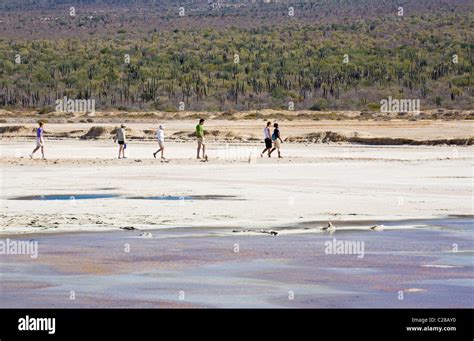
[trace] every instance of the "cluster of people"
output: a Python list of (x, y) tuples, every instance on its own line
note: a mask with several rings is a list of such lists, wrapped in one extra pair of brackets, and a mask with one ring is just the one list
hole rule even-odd
[[(279, 157), (281, 159), (280, 146), (283, 142), (281, 137), (278, 123), (273, 123), (273, 133), (270, 132), (271, 122), (267, 122), (266, 126), (264, 129), (264, 138), (265, 148), (261, 154), (261, 158), (266, 152), (269, 158), (276, 149)], [(200, 119), (195, 129), (195, 133), (197, 141), (197, 159), (201, 159), (201, 154), (203, 159), (207, 160), (205, 138), (204, 127), (205, 119)], [(113, 142), (118, 143), (119, 147), (118, 159), (126, 159), (125, 152), (127, 145), (125, 126), (123, 123), (116, 131)], [(160, 124), (156, 134), (156, 139), (160, 148), (153, 153), (153, 157), (156, 158), (159, 153), (162, 160), (165, 159), (164, 153), (165, 149), (165, 127)], [(33, 158), (34, 154), (41, 148), (42, 158), (45, 159), (44, 148), (44, 123), (39, 121), (39, 126), (37, 130), (37, 143), (35, 148), (29, 158)]]
[(272, 122), (268, 121), (265, 128), (264, 129), (264, 137), (265, 149), (261, 152), (261, 156), (262, 158), (265, 152), (269, 153), (268, 154), (268, 157), (271, 157), (271, 155), (276, 149), (278, 153), (278, 158), (282, 158), (280, 150), (280, 147), (283, 142), (281, 138), (279, 127), (278, 123), (274, 123), (273, 128), (274, 126), (274, 130), (272, 134), (270, 134), (270, 129), (271, 123)]
[[(196, 127), (197, 149), (197, 159), (201, 159), (200, 155), (202, 149), (202, 157), (207, 158), (205, 151), (204, 128), (203, 126), (205, 121), (204, 119), (200, 119), (200, 120)], [(125, 130), (126, 126), (122, 123), (121, 127), (116, 129), (116, 134), (113, 141), (119, 144), (119, 152), (118, 159), (122, 159), (126, 158), (125, 156), (126, 142), (126, 135)], [(165, 159), (164, 153), (165, 149), (165, 127), (160, 124), (156, 134), (156, 138), (159, 146), (159, 149), (152, 153), (155, 159), (159, 153), (161, 158), (161, 159)]]

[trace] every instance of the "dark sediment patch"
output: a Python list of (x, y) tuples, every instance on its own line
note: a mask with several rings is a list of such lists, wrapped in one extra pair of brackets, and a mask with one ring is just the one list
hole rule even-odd
[(82, 136), (81, 135), (81, 139), (97, 139), (97, 138), (110, 136), (112, 130), (105, 127), (99, 126), (92, 126), (87, 133)]
[(13, 136), (17, 137), (22, 136), (30, 136), (35, 133), (35, 129), (24, 126), (2, 126), (4, 127), (0, 127), (0, 134), (8, 136)]
[(468, 214), (451, 214), (447, 216), (450, 218), (465, 218), (474, 219), (474, 215)]
[(364, 137), (356, 136), (350, 137), (331, 131), (327, 131), (325, 132), (317, 132), (295, 137), (289, 137), (284, 141), (299, 143), (319, 143), (342, 142), (370, 145), (422, 145), (426, 146), (443, 145), (464, 145), (468, 146), (473, 145), (474, 137), (462, 138), (442, 139), (419, 140), (404, 138), (376, 137)]
[(373, 138), (369, 138), (353, 137), (347, 139), (347, 142), (353, 143), (357, 143), (369, 145), (422, 145), (426, 146), (443, 145), (473, 145), (474, 137), (464, 139), (460, 138), (454, 139), (445, 139), (423, 140), (418, 140), (398, 138), (379, 138), (381, 137)]
[(143, 196), (128, 197), (127, 199), (142, 200), (149, 200), (168, 201), (191, 200), (245, 200), (239, 198), (235, 196), (227, 195), (199, 195), (179, 196), (175, 196), (169, 195), (167, 196), (151, 196), (147, 197)]
[[(447, 226), (449, 226), (454, 223), (460, 226), (473, 226), (474, 216), (472, 215), (450, 215), (444, 218), (422, 218), (416, 219), (384, 220), (343, 220), (331, 219), (332, 223), (337, 226), (344, 226), (346, 227), (351, 226), (355, 227), (380, 225), (389, 226), (394, 226), (425, 225), (435, 226), (440, 222)], [(327, 224), (327, 220), (317, 220), (313, 221), (305, 221), (292, 226), (289, 229), (300, 228), (306, 229), (307, 228), (312, 228), (315, 226), (322, 226)], [(279, 228), (275, 228), (275, 230), (287, 229), (289, 227), (281, 227)]]

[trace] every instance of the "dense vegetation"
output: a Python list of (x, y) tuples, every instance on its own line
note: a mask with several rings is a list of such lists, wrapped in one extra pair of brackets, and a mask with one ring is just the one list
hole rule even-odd
[[(180, 102), (184, 102), (187, 110), (219, 110), (265, 108), (288, 108), (288, 102), (294, 102), (295, 109), (377, 109), (382, 98), (420, 98), (422, 109), (438, 107), (471, 109), (473, 101), (472, 74), (474, 35), (473, 4), (467, 1), (406, 1), (400, 5), (401, 1), (293, 1), (295, 16), (288, 16), (288, 4), (267, 4), (262, 1), (251, 5), (248, 1), (225, 1), (210, 7), (206, 1), (182, 2), (187, 14), (180, 18), (176, 3), (168, 1), (135, 1), (126, 9), (120, 0), (100, 1), (33, 0), (25, 3), (0, 3), (4, 11), (0, 16), (0, 88), (0, 106), (10, 108), (30, 108), (54, 107), (55, 100), (64, 96), (71, 98), (94, 98), (98, 108), (133, 108), (170, 111), (178, 110)], [(70, 17), (67, 12), (71, 4), (78, 5), (76, 17)], [(397, 16), (397, 6), (404, 6), (404, 16)]]

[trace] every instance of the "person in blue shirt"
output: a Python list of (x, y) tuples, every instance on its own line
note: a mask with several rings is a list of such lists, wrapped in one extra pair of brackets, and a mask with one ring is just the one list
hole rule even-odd
[(41, 149), (42, 157), (42, 159), (45, 159), (44, 146), (44, 129), (43, 127), (44, 123), (40, 121), (38, 124), (39, 124), (39, 126), (36, 132), (36, 146), (35, 148), (29, 156), (31, 157), (29, 158), (33, 158), (35, 152)]

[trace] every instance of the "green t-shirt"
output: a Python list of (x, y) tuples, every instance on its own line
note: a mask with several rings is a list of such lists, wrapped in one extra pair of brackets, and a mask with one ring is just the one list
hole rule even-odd
[(196, 135), (199, 139), (200, 138), (204, 137), (204, 130), (202, 125), (198, 124), (196, 127)]

